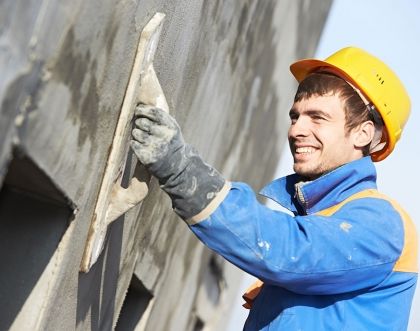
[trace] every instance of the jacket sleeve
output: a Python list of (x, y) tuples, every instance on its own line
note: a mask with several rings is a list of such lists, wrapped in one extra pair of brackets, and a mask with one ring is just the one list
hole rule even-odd
[(354, 200), (346, 204), (332, 216), (311, 215), (294, 217), (286, 213), (273, 210), (259, 203), (256, 199), (255, 194), (248, 185), (241, 183), (233, 183), (230, 191), (223, 201), (208, 218), (190, 227), (199, 239), (206, 245), (240, 268), (269, 284), (279, 286), (301, 294), (334, 294), (355, 291), (375, 286), (385, 279), (391, 272), (402, 251), (404, 232), (401, 218), (388, 201), (376, 198), (366, 198)]

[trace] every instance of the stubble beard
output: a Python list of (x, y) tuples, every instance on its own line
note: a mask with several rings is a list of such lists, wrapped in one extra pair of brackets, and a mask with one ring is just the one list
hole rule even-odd
[(325, 169), (325, 165), (321, 163), (321, 164), (316, 165), (298, 164), (294, 164), (293, 169), (295, 173), (302, 177), (305, 181), (311, 181), (316, 179), (320, 177), (329, 171)]

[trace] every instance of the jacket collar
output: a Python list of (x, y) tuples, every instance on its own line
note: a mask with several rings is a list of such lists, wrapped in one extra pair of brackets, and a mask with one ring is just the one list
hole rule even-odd
[(260, 194), (275, 201), (295, 214), (312, 214), (335, 205), (356, 193), (366, 189), (376, 188), (376, 169), (369, 155), (344, 165), (312, 181), (306, 182), (301, 181), (301, 177), (296, 174), (277, 179), (270, 183), (261, 190)]

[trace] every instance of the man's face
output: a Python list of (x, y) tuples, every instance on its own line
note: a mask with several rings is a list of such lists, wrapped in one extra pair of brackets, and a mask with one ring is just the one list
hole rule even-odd
[(345, 115), (343, 101), (336, 95), (327, 95), (323, 96), (313, 96), (307, 99), (302, 100), (293, 104), (290, 114), (291, 124), (288, 133), (289, 146), (294, 159), (294, 171), (298, 174), (312, 180), (344, 164), (357, 159), (362, 156), (360, 149), (355, 149), (354, 140), (355, 131), (347, 132), (345, 128)]

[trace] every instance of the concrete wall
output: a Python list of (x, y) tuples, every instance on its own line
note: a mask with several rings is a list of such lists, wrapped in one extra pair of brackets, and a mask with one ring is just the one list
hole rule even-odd
[[(287, 113), (296, 86), (287, 69), (290, 62), (313, 53), (330, 5), (331, 0), (245, 0), (241, 1), (171, 0), (92, 0), (88, 1), (6, 0), (0, 3), (0, 142), (0, 257), (3, 265), (0, 280), (0, 330), (111, 330), (116, 326), (117, 330), (175, 330), (223, 330), (240, 276), (239, 271), (203, 247), (171, 210), (169, 199), (160, 192), (156, 181), (152, 180), (149, 194), (145, 201), (109, 226), (104, 249), (98, 261), (88, 273), (80, 273), (79, 269), (98, 193), (141, 31), (156, 11), (167, 14), (155, 59), (155, 68), (171, 110), (181, 125), (186, 140), (194, 144), (206, 160), (230, 179), (248, 181), (256, 190), (272, 178), (288, 126)], [(128, 162), (125, 174), (128, 179), (132, 171), (132, 163)]]

